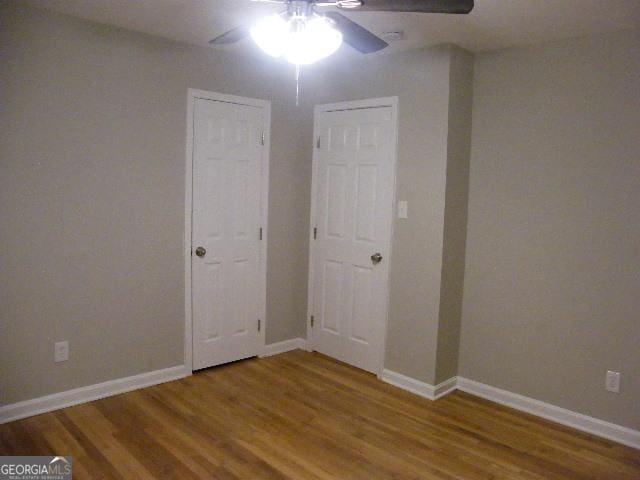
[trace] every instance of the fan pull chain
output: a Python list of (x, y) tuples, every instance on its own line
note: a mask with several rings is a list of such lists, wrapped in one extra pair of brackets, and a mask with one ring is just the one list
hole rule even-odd
[(300, 69), (300, 65), (296, 64), (295, 68), (296, 84), (296, 106), (299, 106), (299, 87)]

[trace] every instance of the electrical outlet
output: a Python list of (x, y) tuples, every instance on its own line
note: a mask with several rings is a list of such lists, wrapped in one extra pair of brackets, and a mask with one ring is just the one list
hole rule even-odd
[(403, 219), (407, 219), (408, 217), (408, 202), (406, 201), (399, 201), (398, 204), (398, 218)]
[(67, 361), (69, 357), (69, 342), (67, 341), (54, 342), (54, 362), (60, 362)]
[(608, 370), (606, 374), (605, 386), (606, 390), (615, 393), (619, 393), (620, 389), (620, 373), (618, 372)]

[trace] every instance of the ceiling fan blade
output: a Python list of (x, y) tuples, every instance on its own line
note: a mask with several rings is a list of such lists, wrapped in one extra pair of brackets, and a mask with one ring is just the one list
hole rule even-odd
[(337, 12), (326, 12), (325, 16), (336, 22), (335, 28), (341, 32), (343, 36), (343, 41), (362, 53), (372, 53), (384, 49), (389, 44), (363, 27)]
[(461, 14), (468, 14), (474, 7), (474, 0), (362, 0), (362, 5), (358, 7), (352, 8), (346, 6), (341, 8), (346, 10), (357, 11), (376, 11), (399, 12), (436, 13)]
[(248, 27), (244, 26), (240, 26), (230, 30), (215, 38), (209, 41), (209, 44), (216, 45), (221, 45), (235, 43), (245, 38), (249, 35), (250, 31)]

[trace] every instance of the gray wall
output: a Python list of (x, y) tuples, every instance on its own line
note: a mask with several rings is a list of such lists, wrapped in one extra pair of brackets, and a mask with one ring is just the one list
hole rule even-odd
[[(640, 211), (640, 34), (638, 31), (479, 55), (475, 67), (470, 195), (460, 370), (462, 376), (640, 430)], [(621, 371), (621, 393), (617, 395), (603, 389), (606, 369)]]
[(447, 165), (443, 241), (443, 253), (436, 367), (434, 385), (457, 376), (463, 297), (468, 197), (473, 85), (473, 55), (459, 48), (451, 48), (449, 91), (449, 107), (447, 141)]
[[(272, 133), (267, 342), (273, 342), (303, 335), (306, 306), (307, 233), (310, 181), (307, 141), (311, 134), (310, 106), (295, 108), (292, 68), (262, 61), (263, 56), (251, 61), (228, 54), (176, 44), (151, 37), (4, 2), (0, 9), (0, 124), (0, 405), (183, 363), (184, 275), (182, 248), (184, 225), (184, 185), (187, 88), (191, 87), (273, 100)], [(53, 364), (53, 341), (70, 340), (70, 361)]]

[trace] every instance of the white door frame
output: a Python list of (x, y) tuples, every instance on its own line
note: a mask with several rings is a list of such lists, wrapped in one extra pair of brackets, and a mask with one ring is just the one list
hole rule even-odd
[(188, 89), (187, 112), (185, 186), (185, 227), (183, 245), (185, 272), (185, 295), (184, 362), (186, 369), (190, 374), (193, 370), (193, 317), (192, 294), (192, 222), (193, 200), (193, 155), (194, 107), (196, 99), (203, 99), (261, 108), (263, 112), (264, 149), (262, 149), (261, 165), (262, 179), (261, 177), (260, 218), (262, 230), (262, 240), (259, 252), (258, 266), (260, 274), (260, 289), (261, 305), (259, 312), (262, 321), (259, 335), (261, 340), (261, 346), (259, 354), (263, 354), (265, 349), (266, 315), (266, 270), (267, 258), (269, 171), (271, 108), (271, 103), (265, 100), (241, 97), (194, 89)]
[(317, 143), (317, 121), (318, 113), (373, 108), (390, 107), (392, 111), (392, 124), (393, 128), (391, 140), (392, 184), (392, 204), (390, 224), (389, 241), (390, 254), (387, 281), (387, 294), (385, 300), (385, 310), (382, 343), (379, 347), (377, 376), (381, 377), (384, 366), (389, 310), (390, 282), (391, 263), (393, 256), (393, 245), (396, 205), (397, 150), (398, 136), (398, 97), (396, 96), (316, 105), (314, 109), (313, 150), (310, 226), (309, 247), (308, 307), (307, 312), (307, 340), (306, 347), (309, 351), (313, 350), (314, 344), (313, 329), (309, 318), (313, 315), (314, 295), (314, 267), (315, 263), (314, 228), (316, 226), (317, 192), (318, 152)]

